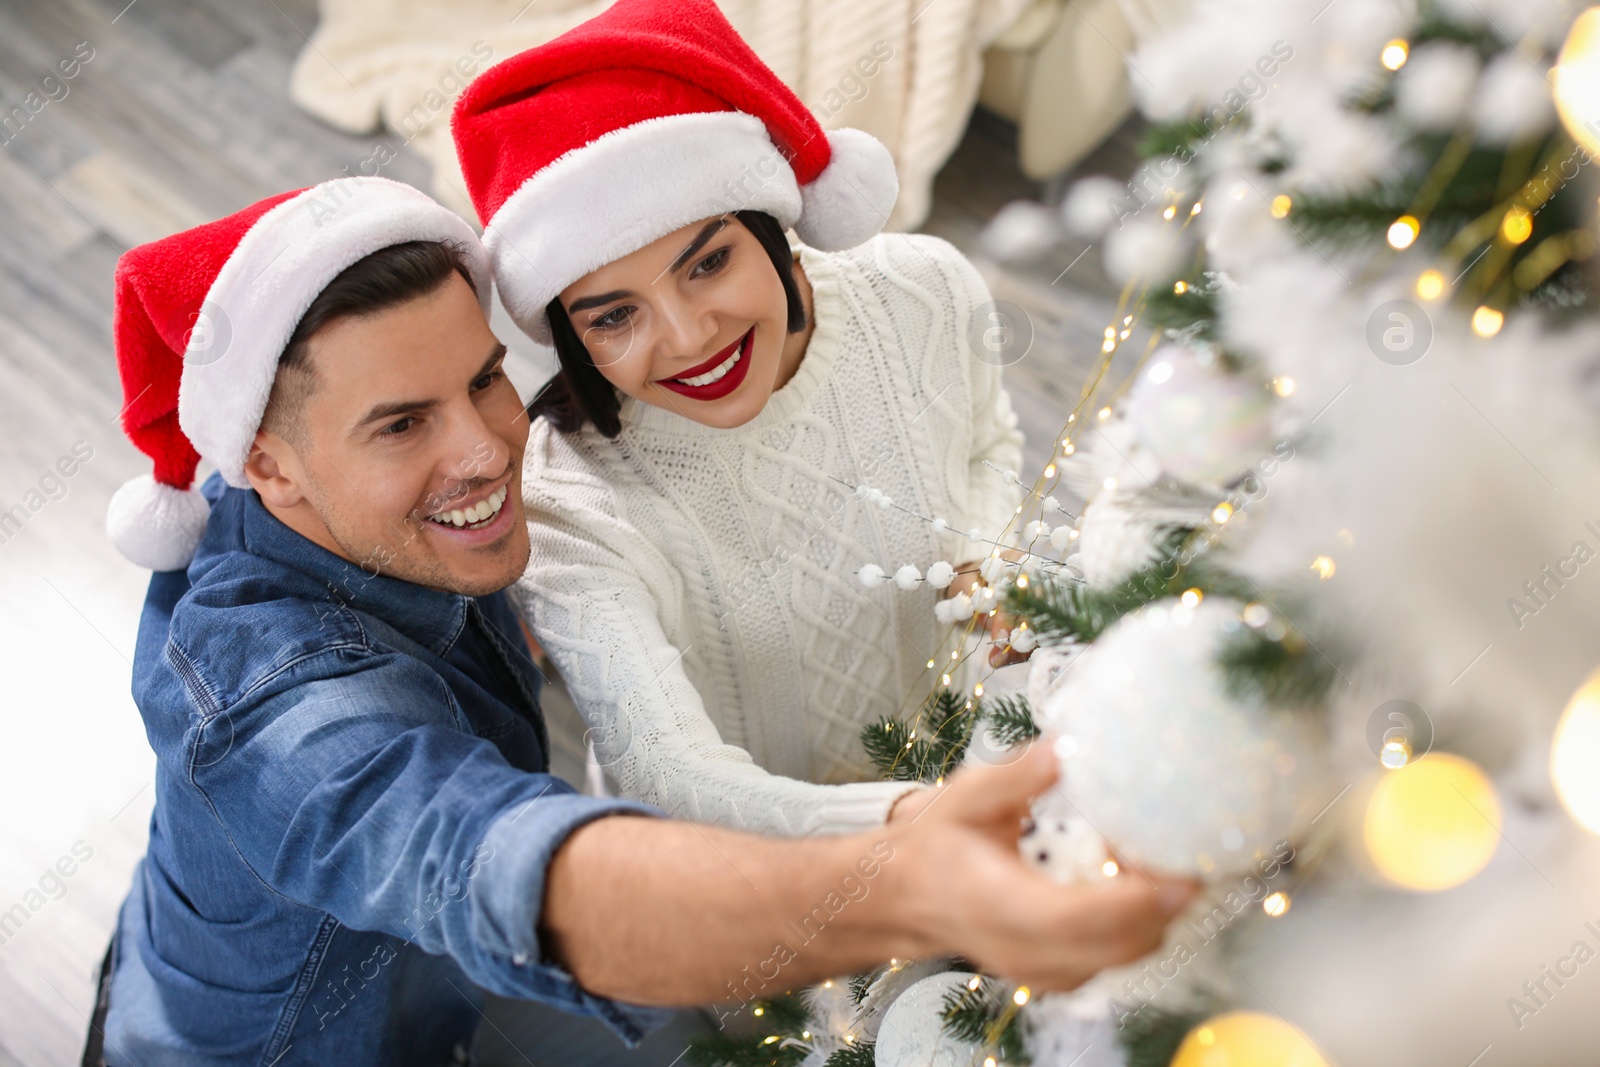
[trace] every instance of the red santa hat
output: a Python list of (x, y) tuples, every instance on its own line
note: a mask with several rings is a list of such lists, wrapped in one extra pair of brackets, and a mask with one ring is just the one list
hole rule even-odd
[(380, 178), (352, 177), (272, 197), (225, 218), (127, 251), (115, 271), (115, 346), (125, 398), (122, 424), (131, 441), (153, 461), (153, 474), (135, 478), (118, 489), (108, 506), (107, 529), (118, 549), (134, 563), (156, 570), (182, 569), (191, 561), (205, 525), (210, 505), (192, 485), (199, 460), (213, 462), (230, 486), (249, 488), (243, 469), (265, 409), (281, 354), (311, 303), (338, 274), (369, 254), (398, 243), (420, 240), (447, 242), (461, 251), (486, 312), (491, 288), (488, 258), (473, 230), (463, 219), (410, 186)]
[(455, 109), (452, 126), (461, 167), (480, 218), (502, 300), (516, 323), (538, 342), (551, 342), (545, 305), (575, 280), (696, 220), (744, 209), (767, 211), (811, 246), (832, 251), (860, 244), (882, 229), (898, 195), (898, 180), (887, 148), (863, 131), (841, 129), (828, 132), (746, 44), (711, 0), (620, 0), (604, 12), (555, 39), (489, 68), (466, 89)]

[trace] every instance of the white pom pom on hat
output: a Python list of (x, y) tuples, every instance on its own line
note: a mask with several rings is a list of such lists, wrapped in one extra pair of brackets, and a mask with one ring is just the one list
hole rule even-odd
[(859, 130), (844, 128), (827, 133), (831, 154), (830, 162), (814, 180), (800, 187), (802, 209), (794, 230), (805, 244), (824, 250), (840, 250), (856, 246), (879, 232), (886, 223), (898, 196), (898, 180), (891, 154), (879, 140)]
[(368, 255), (398, 243), (425, 239), (451, 244), (463, 258), (486, 313), (491, 290), (487, 253), (466, 221), (409, 186), (383, 178), (344, 178), (268, 198), (225, 218), (129, 250), (119, 260), (115, 275), (114, 338), (124, 395), (123, 428), (132, 442), (153, 461), (153, 473), (134, 478), (115, 493), (107, 510), (107, 530), (115, 545), (134, 563), (161, 571), (187, 567), (203, 533), (210, 506), (191, 486), (201, 458), (214, 463), (229, 486), (247, 488), (243, 467), (259, 426), (283, 350), (310, 304), (339, 273)]
[(205, 530), (210, 508), (207, 499), (196, 489), (180, 489), (158, 482), (150, 475), (140, 475), (122, 485), (113, 495), (107, 509), (107, 530), (115, 546), (131, 562), (154, 571), (179, 570), (187, 567)]

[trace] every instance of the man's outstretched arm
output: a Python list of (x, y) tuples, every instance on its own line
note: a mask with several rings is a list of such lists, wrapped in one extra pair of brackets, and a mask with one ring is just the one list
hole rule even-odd
[(1130, 872), (1095, 886), (1058, 886), (1024, 864), (1016, 848), (1030, 799), (1055, 783), (1057, 762), (1042, 743), (1008, 767), (971, 767), (956, 773), (917, 817), (863, 834), (779, 841), (682, 822), (613, 816), (585, 824), (564, 843), (549, 868), (540, 930), (545, 951), (592, 993), (640, 1004), (694, 1004), (776, 992), (873, 966), (892, 957), (962, 956), (989, 970), (1043, 989), (1071, 989), (1105, 967), (1133, 960), (1159, 946), (1166, 923), (1193, 897), (1193, 884)]

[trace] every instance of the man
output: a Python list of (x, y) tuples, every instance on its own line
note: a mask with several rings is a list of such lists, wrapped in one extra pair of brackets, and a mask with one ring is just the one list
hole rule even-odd
[[(1051, 785), (1053, 760), (1042, 748), (1012, 766), (961, 773), (914, 819), (855, 836), (779, 842), (668, 820), (640, 804), (581, 796), (552, 776), (528, 651), (501, 591), (521, 574), (529, 553), (518, 482), (528, 421), (483, 312), (490, 288), (484, 252), (466, 223), (410, 188), (379, 179), (337, 179), (127, 253), (118, 267), (116, 331), (129, 437), (154, 460), (155, 476), (132, 481), (113, 498), (107, 524), (119, 549), (154, 570), (134, 664), (134, 692), (159, 761), (150, 846), (122, 912), (105, 982), (104, 1061), (110, 1064), (439, 1064), (464, 1061), (487, 994), (595, 1017), (630, 1043), (663, 1019), (653, 1007), (752, 998), (898, 957), (956, 954), (1040, 988), (1070, 988), (1100, 968), (1150, 951), (1191, 891), (1185, 884), (1123, 877), (1094, 890), (1053, 886), (1020, 863), (1015, 845), (1030, 796)], [(200, 458), (219, 468), (202, 495), (190, 488)], [(598, 1050), (561, 1053), (561, 1063), (611, 1062)]]

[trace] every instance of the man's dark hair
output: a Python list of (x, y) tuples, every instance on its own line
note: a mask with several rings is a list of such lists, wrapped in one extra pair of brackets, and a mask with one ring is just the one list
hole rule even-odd
[[(602, 375), (557, 297), (546, 306), (554, 345), (561, 370), (529, 405), (530, 416), (547, 418), (558, 431), (570, 433), (580, 430), (586, 422), (592, 422), (598, 431), (610, 439), (620, 433), (620, 397), (615, 387)], [(803, 300), (794, 277), (792, 253), (783, 228), (773, 216), (760, 211), (736, 211), (732, 215), (755, 236), (776, 269), (788, 301), (787, 331), (799, 333), (807, 324)]]
[(446, 242), (419, 240), (392, 245), (370, 254), (343, 270), (323, 289), (303, 315), (279, 359), (274, 383), (263, 417), (263, 427), (297, 444), (306, 439), (302, 416), (303, 405), (316, 386), (315, 369), (309, 359), (310, 341), (317, 333), (337, 320), (376, 313), (436, 292), (454, 272), (473, 285), (463, 251)]

